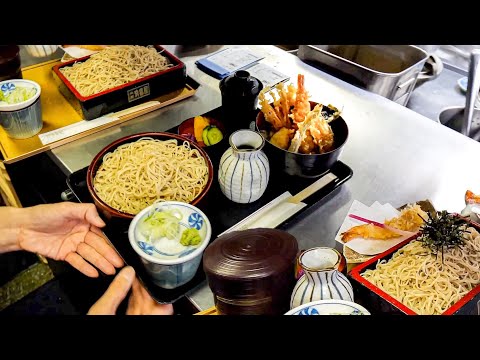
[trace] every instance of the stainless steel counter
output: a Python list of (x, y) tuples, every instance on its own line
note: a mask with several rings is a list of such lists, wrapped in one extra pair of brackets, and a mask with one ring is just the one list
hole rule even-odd
[[(389, 202), (394, 206), (429, 198), (436, 208), (460, 212), (464, 206), (464, 195), (467, 188), (480, 193), (480, 167), (475, 166), (480, 150), (480, 144), (409, 109), (380, 96), (361, 89), (337, 79), (303, 63), (300, 59), (274, 46), (259, 46), (247, 46), (266, 57), (263, 61), (296, 79), (298, 73), (305, 73), (305, 83), (313, 101), (333, 104), (343, 109), (343, 116), (349, 126), (350, 134), (340, 159), (354, 170), (354, 176), (337, 191), (315, 207), (301, 215), (287, 230), (298, 238), (300, 249), (316, 246), (336, 246), (334, 238), (353, 200), (356, 199), (368, 205), (377, 200), (382, 203)], [(221, 105), (218, 81), (196, 68), (194, 61), (206, 54), (183, 56), (177, 53), (187, 65), (189, 75), (201, 84), (195, 96), (123, 124), (116, 128), (103, 131), (51, 151), (50, 155), (62, 168), (67, 175), (88, 165), (96, 153), (107, 144), (120, 137), (143, 131), (162, 131), (177, 125), (186, 118), (209, 111)], [(213, 306), (213, 296), (204, 282), (187, 295), (202, 310)]]

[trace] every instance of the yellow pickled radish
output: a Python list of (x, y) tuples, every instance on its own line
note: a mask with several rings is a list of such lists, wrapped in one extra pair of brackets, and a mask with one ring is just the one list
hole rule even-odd
[(194, 121), (194, 135), (196, 139), (198, 142), (203, 141), (202, 138), (202, 133), (204, 128), (210, 125), (210, 122), (208, 118), (201, 116), (195, 116)]

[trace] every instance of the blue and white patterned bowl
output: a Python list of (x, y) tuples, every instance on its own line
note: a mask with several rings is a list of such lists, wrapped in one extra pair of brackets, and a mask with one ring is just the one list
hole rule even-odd
[[(153, 281), (159, 286), (163, 288), (170, 289), (183, 285), (193, 278), (199, 266), (203, 253), (211, 238), (211, 226), (209, 221), (205, 214), (198, 208), (187, 203), (174, 201), (157, 202), (144, 209), (135, 216), (129, 226), (128, 235), (131, 246), (140, 257), (147, 271), (152, 277)], [(152, 243), (148, 241), (145, 237), (138, 229), (139, 222), (156, 211), (161, 211), (167, 209), (176, 209), (183, 215), (179, 225), (181, 229), (176, 239), (169, 240), (165, 238), (159, 239)], [(189, 228), (196, 228), (199, 232), (201, 239), (200, 245), (190, 246), (183, 246), (178, 243), (181, 236), (182, 230)], [(170, 244), (175, 246), (165, 246), (165, 242), (176, 242)]]
[(356, 303), (350, 301), (333, 299), (327, 300), (320, 300), (306, 303), (290, 310), (284, 315), (370, 315), (369, 311), (362, 306)]
[(33, 81), (24, 79), (12, 79), (0, 82), (0, 91), (5, 94), (13, 90), (18, 86), (36, 89), (36, 93), (30, 98), (24, 101), (12, 104), (4, 102), (0, 102), (0, 126), (2, 126), (9, 137), (15, 139), (23, 139), (31, 137), (40, 132), (43, 126), (41, 102), (40, 100), (41, 88), (39, 84)]

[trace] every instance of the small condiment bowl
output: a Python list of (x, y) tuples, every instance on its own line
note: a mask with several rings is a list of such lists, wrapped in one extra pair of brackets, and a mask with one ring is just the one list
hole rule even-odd
[(35, 89), (35, 94), (27, 99), (22, 101), (10, 104), (6, 102), (0, 103), (0, 124), (4, 129), (6, 133), (10, 138), (17, 139), (25, 139), (33, 136), (39, 133), (43, 126), (41, 102), (40, 98), (41, 92), (41, 86), (36, 82), (24, 79), (11, 79), (0, 82), (0, 91), (5, 94), (18, 88), (22, 88)]
[(362, 306), (354, 302), (344, 300), (336, 299), (327, 299), (325, 300), (319, 300), (303, 304), (285, 313), (285, 315), (370, 315), (370, 312)]
[[(138, 213), (133, 219), (130, 224), (128, 232), (128, 237), (131, 245), (134, 250), (140, 257), (143, 264), (155, 283), (159, 286), (166, 289), (172, 289), (180, 286), (186, 283), (192, 279), (196, 273), (202, 258), (203, 253), (209, 242), (211, 237), (211, 225), (207, 217), (201, 210), (194, 206), (187, 203), (172, 201), (166, 201), (152, 204)], [(178, 210), (181, 215), (180, 223), (180, 229), (176, 238), (172, 239), (162, 238), (149, 242), (140, 230), (139, 225), (149, 216), (156, 212), (164, 211), (165, 210)], [(196, 228), (201, 238), (200, 245), (186, 246), (180, 245), (179, 241), (184, 230), (190, 228)]]
[(210, 125), (213, 125), (219, 128), (223, 135), (223, 139), (219, 142), (213, 145), (207, 146), (203, 141), (199, 141), (195, 138), (194, 131), (194, 122), (195, 118), (194, 117), (187, 119), (181, 123), (178, 127), (178, 134), (186, 137), (191, 140), (193, 138), (195, 143), (197, 143), (200, 147), (205, 148), (214, 146), (224, 142), (225, 139), (229, 140), (223, 123), (218, 120), (208, 116), (202, 116), (208, 118)]

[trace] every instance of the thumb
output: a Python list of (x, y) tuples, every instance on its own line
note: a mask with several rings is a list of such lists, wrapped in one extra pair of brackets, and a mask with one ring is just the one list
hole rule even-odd
[(87, 206), (87, 210), (85, 216), (86, 220), (92, 224), (100, 228), (104, 227), (105, 226), (105, 222), (100, 217), (94, 204), (83, 204)]
[(127, 266), (120, 271), (114, 279), (102, 297), (91, 307), (88, 313), (90, 315), (114, 315), (119, 305), (125, 298), (132, 286), (135, 276), (135, 271), (131, 266)]

